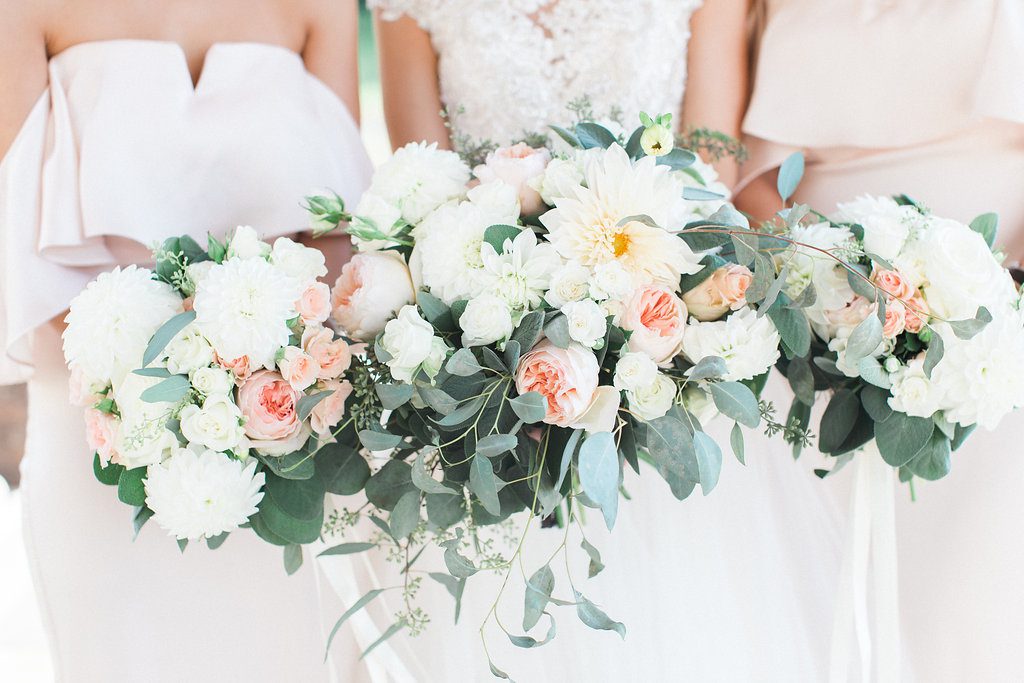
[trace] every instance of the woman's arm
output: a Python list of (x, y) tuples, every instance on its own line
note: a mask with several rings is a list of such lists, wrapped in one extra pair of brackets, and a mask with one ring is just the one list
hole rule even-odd
[(396, 149), (410, 142), (425, 140), (438, 143), (440, 147), (447, 149), (451, 147), (449, 132), (441, 115), (442, 107), (437, 69), (437, 58), (428, 33), (411, 18), (404, 16), (395, 21), (384, 21), (378, 14), (375, 22), (378, 40), (385, 115), (392, 147)]
[(360, 118), (359, 95), (358, 51), (359, 27), (358, 3), (354, 0), (314, 0), (302, 57), (308, 71), (316, 76), (338, 94), (357, 124)]
[(0, 160), (6, 154), (32, 108), (46, 88), (48, 82), (46, 38), (39, 3), (27, 2), (20, 0), (0, 0), (0, 94)]
[[(691, 24), (691, 37), (688, 50), (688, 71), (682, 118), (684, 129), (707, 128), (721, 132), (738, 139), (748, 96), (748, 84), (749, 74), (747, 25), (750, 0), (705, 0), (703, 6), (694, 14)], [(723, 182), (730, 186), (736, 183), (739, 167), (734, 158), (728, 157), (714, 163)]]

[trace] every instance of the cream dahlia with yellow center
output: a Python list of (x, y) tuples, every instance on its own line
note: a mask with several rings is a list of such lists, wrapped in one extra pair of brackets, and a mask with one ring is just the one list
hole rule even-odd
[[(634, 163), (620, 146), (613, 145), (587, 167), (586, 186), (575, 187), (569, 196), (555, 199), (556, 207), (542, 216), (541, 221), (549, 231), (549, 240), (564, 258), (574, 260), (592, 269), (601, 264), (617, 261), (632, 275), (637, 285), (658, 283), (678, 290), (680, 274), (692, 274), (702, 269), (699, 259), (681, 239), (659, 226), (666, 226), (682, 198), (682, 186), (665, 166), (658, 166), (653, 158), (646, 157)], [(641, 215), (650, 217), (656, 225), (640, 220), (626, 220)]]

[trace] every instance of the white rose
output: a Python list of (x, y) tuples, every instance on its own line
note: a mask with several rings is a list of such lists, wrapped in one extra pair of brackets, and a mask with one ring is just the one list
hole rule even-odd
[(471, 203), (481, 208), (490, 215), (504, 218), (501, 222), (513, 225), (518, 221), (520, 214), (519, 200), (515, 188), (508, 184), (499, 180), (484, 182), (468, 191), (467, 198)]
[(228, 395), (235, 386), (233, 375), (227, 371), (217, 367), (202, 367), (192, 372), (191, 381), (194, 388), (205, 396), (220, 394)]
[(365, 239), (360, 236), (360, 228), (371, 228), (388, 237), (395, 237), (401, 224), (401, 211), (393, 204), (370, 192), (366, 192), (362, 196), (353, 216), (353, 225), (350, 229), (353, 243), (362, 252), (381, 250), (393, 244), (389, 239)]
[(251, 226), (238, 226), (227, 246), (226, 259), (236, 258), (245, 259), (269, 256), (271, 249), (270, 245), (260, 240), (259, 236)]
[(725, 359), (727, 371), (723, 378), (730, 381), (738, 381), (752, 379), (768, 371), (779, 358), (780, 335), (769, 317), (758, 317), (754, 309), (744, 308), (723, 320), (711, 322), (701, 322), (693, 320), (688, 324), (682, 343), (682, 352), (693, 365), (708, 356), (717, 356)]
[(560, 308), (567, 303), (580, 300), (587, 297), (590, 287), (591, 272), (586, 267), (574, 261), (565, 264), (552, 273), (548, 291), (545, 295), (545, 299), (549, 305), (555, 308)]
[(407, 305), (401, 309), (397, 317), (386, 324), (381, 342), (382, 347), (391, 357), (387, 362), (393, 377), (399, 381), (410, 382), (418, 369), (436, 349), (434, 345), (434, 327), (421, 317), (415, 306)]
[(438, 373), (446, 360), (449, 348), (443, 339), (439, 337), (434, 337), (431, 341), (431, 346), (429, 354), (422, 364), (421, 368), (429, 378), (433, 379)]
[(584, 179), (582, 164), (574, 159), (563, 159), (557, 158), (550, 161), (542, 174), (531, 179), (530, 184), (540, 195), (544, 202), (549, 205), (554, 205), (556, 200), (565, 197), (571, 196), (575, 188), (582, 186)]
[(352, 338), (364, 341), (372, 340), (383, 330), (386, 323), (401, 307), (415, 301), (415, 294), (409, 270), (400, 254), (391, 251), (357, 253), (343, 267), (332, 291), (332, 315), (345, 333)]
[(115, 438), (115, 450), (117, 454), (113, 461), (129, 469), (161, 462), (178, 443), (176, 437), (166, 426), (175, 406), (165, 402), (154, 403), (142, 401), (141, 396), (144, 391), (162, 381), (158, 378), (146, 377), (130, 373), (115, 387), (114, 399), (121, 414), (121, 428)]
[(607, 329), (607, 323), (604, 310), (597, 303), (590, 299), (586, 299), (581, 301), (569, 302), (560, 309), (567, 319), (569, 335), (575, 341), (583, 346), (592, 349), (602, 343)]
[(469, 301), (459, 321), (459, 326), (463, 329), (462, 342), (463, 346), (478, 346), (491, 344), (507, 338), (512, 334), (514, 327), (510, 309), (504, 300), (492, 294), (483, 294)]
[(622, 355), (616, 364), (613, 381), (613, 385), (619, 390), (634, 391), (650, 387), (659, 375), (657, 364), (646, 353), (634, 352), (627, 352)]
[(650, 385), (627, 392), (627, 398), (631, 411), (638, 415), (642, 420), (652, 420), (662, 417), (671, 409), (676, 397), (676, 386), (674, 381), (665, 374), (658, 373), (654, 381)]
[(318, 249), (307, 247), (286, 237), (280, 237), (274, 243), (271, 255), (271, 262), (280, 269), (306, 286), (327, 274), (324, 254)]
[(860, 224), (864, 230), (864, 245), (865, 251), (890, 261), (898, 256), (915, 228), (922, 223), (923, 217), (914, 207), (898, 205), (891, 197), (875, 197), (864, 195), (851, 202), (842, 203), (837, 206), (837, 217), (838, 221)]
[(918, 358), (910, 359), (906, 366), (889, 375), (892, 382), (891, 392), (892, 396), (887, 400), (892, 409), (911, 416), (931, 418), (939, 408), (941, 393), (926, 375), (924, 369), (924, 358), (923, 354)]
[(237, 446), (244, 436), (242, 413), (236, 404), (226, 394), (216, 394), (206, 398), (201, 408), (195, 405), (188, 405), (180, 413), (181, 432), (191, 444), (198, 444), (218, 452), (226, 452)]
[(690, 382), (683, 391), (681, 397), (683, 407), (703, 425), (707, 425), (719, 412), (710, 393)]
[(186, 268), (186, 275), (193, 293), (200, 283), (204, 280), (211, 270), (216, 264), (212, 261), (204, 261), (190, 264)]
[(609, 299), (624, 300), (632, 293), (634, 285), (633, 277), (619, 261), (615, 260), (598, 264), (594, 267), (593, 278), (591, 285), (591, 295), (598, 300)]
[(213, 349), (196, 324), (192, 323), (178, 333), (166, 347), (167, 367), (172, 374), (188, 374), (200, 368), (206, 367), (212, 364), (214, 359)]
[(924, 296), (933, 314), (949, 320), (973, 319), (979, 306), (985, 306), (993, 313), (1008, 310), (1015, 299), (1016, 291), (1012, 280), (1007, 271), (1002, 268), (993, 256), (983, 237), (963, 224), (947, 219), (933, 218), (915, 246), (923, 262), (925, 279)]

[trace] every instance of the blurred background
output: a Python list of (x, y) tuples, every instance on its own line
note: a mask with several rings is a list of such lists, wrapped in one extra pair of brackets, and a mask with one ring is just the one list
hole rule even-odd
[[(23, 450), (25, 413), (25, 386), (0, 386), (0, 681), (16, 681), (20, 683), (40, 683), (53, 680), (44, 632), (37, 609), (22, 540), (21, 519), (17, 489), (19, 478), (18, 469)], [(384, 119), (377, 58), (371, 16), (361, 1), (360, 35), (361, 123), (364, 141), (375, 164), (387, 158), (390, 148)]]

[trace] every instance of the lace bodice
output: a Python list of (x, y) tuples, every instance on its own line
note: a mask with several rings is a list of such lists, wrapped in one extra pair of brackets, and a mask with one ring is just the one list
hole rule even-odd
[(382, 9), (385, 20), (407, 15), (429, 32), (439, 58), (438, 67), (442, 98), (452, 120), (453, 132), (479, 141), (488, 139), (503, 145), (529, 132), (541, 132), (550, 123), (572, 122), (566, 103), (586, 97), (598, 119), (608, 118), (618, 110), (629, 119), (623, 122), (630, 127), (638, 111), (679, 113), (684, 89), (690, 17), (703, 0), (431, 0), (370, 0), (370, 4)]

